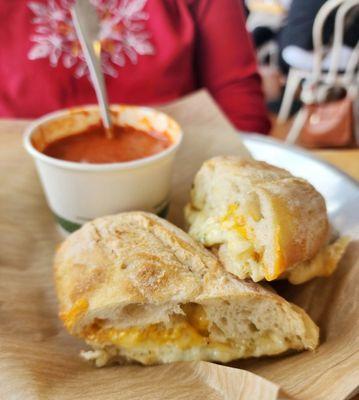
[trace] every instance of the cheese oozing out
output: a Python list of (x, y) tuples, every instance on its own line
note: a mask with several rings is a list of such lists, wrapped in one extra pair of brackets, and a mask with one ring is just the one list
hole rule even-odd
[[(256, 202), (251, 202), (252, 208), (245, 207), (246, 212), (242, 212), (238, 202), (229, 205), (223, 213), (218, 216), (209, 217), (203, 212), (196, 214), (196, 223), (191, 226), (190, 233), (193, 237), (200, 241), (207, 247), (214, 249), (218, 248), (219, 257), (228, 270), (242, 279), (250, 277), (255, 282), (265, 279), (269, 281), (280, 278), (287, 278), (292, 284), (299, 284), (318, 276), (329, 276), (334, 272), (350, 241), (348, 237), (342, 237), (330, 244), (323, 246), (320, 250), (312, 259), (289, 266), (287, 265), (281, 245), (282, 230), (279, 225), (274, 225), (270, 237), (262, 235), (268, 230), (262, 226), (263, 220), (259, 211), (254, 206)], [(268, 260), (267, 253), (272, 255)]]
[(177, 315), (171, 317), (169, 324), (160, 323), (152, 324), (145, 326), (135, 326), (121, 329), (113, 326), (106, 326), (106, 321), (97, 318), (91, 325), (84, 328), (81, 335), (86, 341), (103, 345), (113, 345), (130, 349), (136, 346), (167, 345), (175, 345), (184, 350), (188, 349), (194, 346), (207, 346), (216, 345), (229, 346), (224, 343), (213, 343), (209, 338), (209, 322), (203, 309), (199, 304), (189, 303), (181, 306), (185, 315)]
[[(218, 216), (214, 217), (208, 217), (199, 212), (195, 217), (204, 219), (191, 226), (190, 234), (206, 246), (215, 248), (220, 245), (219, 256), (226, 266), (228, 270), (243, 279), (249, 276), (255, 281), (261, 280), (264, 277), (268, 280), (274, 279), (275, 274), (270, 267), (265, 264), (264, 257), (264, 253), (265, 249), (256, 236), (254, 225), (258, 223), (261, 218), (260, 211), (252, 208), (244, 215), (241, 211), (238, 203), (232, 203), (227, 207), (225, 211)], [(275, 263), (275, 270), (280, 269), (281, 255), (279, 243), (277, 243), (275, 254), (277, 259)]]
[[(278, 354), (290, 348), (297, 349), (303, 349), (302, 339), (297, 335), (293, 334), (291, 325), (286, 321), (286, 311), (282, 312), (278, 317), (281, 322), (273, 326), (271, 320), (268, 316), (268, 312), (273, 312), (272, 308), (273, 304), (264, 298), (261, 304), (257, 304), (259, 300), (250, 296), (237, 303), (232, 303), (223, 300), (204, 305), (196, 303), (188, 303), (180, 305), (180, 311), (170, 315), (166, 321), (149, 324), (124, 326), (114, 320), (98, 317), (93, 319), (91, 323), (82, 325), (81, 321), (88, 309), (88, 302), (84, 299), (77, 300), (70, 310), (61, 315), (64, 322), (70, 332), (83, 339), (91, 346), (92, 350), (83, 352), (82, 356), (88, 360), (94, 360), (97, 366), (102, 366), (111, 361), (135, 361), (146, 365), (151, 364), (179, 361), (208, 360), (227, 362), (234, 359)], [(263, 310), (263, 313), (253, 312), (254, 303), (256, 310)], [(221, 314), (217, 313), (219, 304), (221, 308)], [(310, 344), (309, 348), (316, 347)]]

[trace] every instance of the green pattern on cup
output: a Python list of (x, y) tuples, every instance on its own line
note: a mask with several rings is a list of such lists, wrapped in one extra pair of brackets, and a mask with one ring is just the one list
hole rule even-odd
[(81, 224), (76, 223), (68, 220), (55, 214), (54, 215), (56, 220), (59, 225), (66, 231), (70, 233), (71, 233), (75, 231), (81, 227)]

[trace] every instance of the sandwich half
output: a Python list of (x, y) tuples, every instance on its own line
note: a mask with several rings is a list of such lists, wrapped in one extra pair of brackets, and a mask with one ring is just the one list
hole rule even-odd
[(154, 215), (141, 212), (129, 212), (97, 219), (84, 225), (81, 229), (71, 235), (60, 247), (55, 258), (55, 279), (60, 308), (60, 316), (69, 332), (85, 341), (93, 349), (82, 354), (85, 358), (94, 361), (98, 367), (111, 362), (153, 364), (190, 360), (208, 360), (227, 362), (234, 359), (278, 354), (290, 350), (315, 349), (318, 343), (318, 327), (303, 310), (257, 284), (241, 281), (223, 269), (215, 256), (177, 227)]
[(216, 253), (226, 269), (242, 279), (249, 278), (256, 282), (263, 280), (271, 281), (276, 279), (287, 278), (291, 283), (298, 284), (318, 276), (328, 276), (334, 271), (348, 243), (348, 238), (343, 238), (328, 246), (329, 226), (325, 202), (322, 196), (306, 180), (294, 177), (286, 170), (256, 160), (243, 160), (237, 157), (216, 157), (205, 162), (195, 177), (189, 203), (185, 209), (185, 215), (189, 228), (189, 234)]

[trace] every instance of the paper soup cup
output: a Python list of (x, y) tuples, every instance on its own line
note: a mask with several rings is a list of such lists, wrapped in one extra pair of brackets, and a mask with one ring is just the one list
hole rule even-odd
[(165, 132), (172, 138), (172, 144), (166, 149), (152, 156), (132, 161), (102, 164), (95, 164), (64, 161), (47, 156), (42, 153), (47, 144), (57, 139), (86, 130), (89, 126), (99, 123), (100, 117), (97, 105), (68, 109), (49, 114), (33, 122), (24, 133), (24, 146), (34, 159), (50, 209), (52, 210), (58, 223), (67, 233), (76, 230), (84, 223), (97, 217), (129, 210), (142, 210), (152, 212), (164, 217), (168, 211), (172, 169), (175, 155), (183, 136), (179, 125), (167, 115), (150, 108), (120, 105), (112, 105), (111, 110), (113, 120), (116, 124), (130, 126), (145, 131), (154, 130), (159, 133)]

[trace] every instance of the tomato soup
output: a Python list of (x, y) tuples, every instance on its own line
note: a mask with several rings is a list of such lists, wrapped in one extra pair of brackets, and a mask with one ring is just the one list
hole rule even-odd
[(90, 127), (85, 131), (58, 139), (48, 144), (42, 152), (46, 155), (54, 158), (68, 161), (86, 163), (108, 163), (125, 162), (139, 159), (151, 156), (160, 152), (169, 147), (172, 143), (170, 136), (164, 133), (142, 131), (130, 126), (122, 126), (114, 125), (113, 130), (113, 137), (109, 139), (106, 134), (101, 124)]

